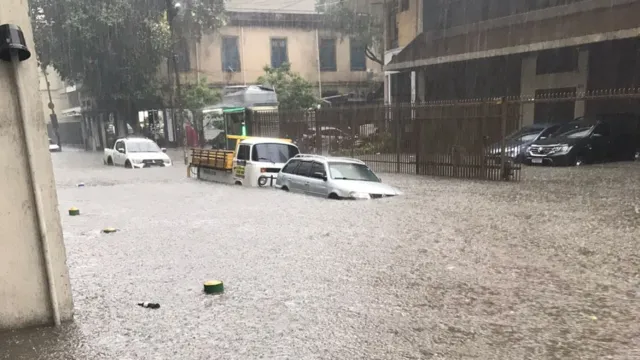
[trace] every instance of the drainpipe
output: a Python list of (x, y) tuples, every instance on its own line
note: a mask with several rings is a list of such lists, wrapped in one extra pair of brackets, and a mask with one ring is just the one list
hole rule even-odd
[(244, 51), (244, 27), (241, 27), (241, 37), (240, 44), (241, 58), (240, 65), (242, 69), (242, 71), (243, 85), (246, 86), (246, 64), (243, 64), (245, 60)]
[(316, 29), (316, 55), (318, 74), (318, 80), (319, 98), (322, 98), (322, 81), (321, 76), (320, 59), (320, 55), (319, 50), (320, 52), (319, 43), (319, 31), (320, 30)]

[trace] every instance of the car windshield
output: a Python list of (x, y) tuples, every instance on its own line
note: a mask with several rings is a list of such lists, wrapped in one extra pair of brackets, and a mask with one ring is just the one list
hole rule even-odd
[(380, 182), (380, 180), (366, 165), (353, 163), (335, 162), (329, 162), (329, 168), (330, 174), (332, 179), (339, 180), (350, 180), (363, 181)]
[(594, 126), (594, 122), (582, 121), (574, 122), (568, 123), (562, 126), (554, 133), (552, 137), (580, 138), (588, 136)]
[(285, 163), (300, 152), (296, 146), (288, 144), (270, 143), (261, 143), (253, 146), (252, 155), (252, 161), (263, 161), (275, 163)]
[(521, 129), (507, 137), (507, 141), (522, 142), (527, 142), (534, 141), (538, 136), (544, 129), (539, 127), (526, 127)]
[(132, 141), (132, 142), (126, 142), (127, 150), (130, 153), (153, 152), (161, 152), (161, 150), (155, 142), (149, 141)]

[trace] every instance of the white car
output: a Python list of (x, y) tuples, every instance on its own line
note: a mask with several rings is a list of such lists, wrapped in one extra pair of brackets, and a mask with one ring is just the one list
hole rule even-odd
[(61, 151), (60, 147), (50, 139), (49, 140), (49, 151), (52, 152), (57, 152)]
[(389, 185), (382, 183), (379, 177), (363, 162), (357, 159), (330, 157), (306, 154), (299, 154), (288, 161), (277, 176), (276, 188), (293, 192), (333, 199), (375, 199), (402, 195), (401, 191)]
[(166, 149), (158, 147), (156, 143), (150, 139), (137, 137), (129, 137), (116, 140), (112, 149), (108, 148), (104, 150), (104, 156), (103, 161), (105, 165), (122, 166), (129, 168), (164, 167), (172, 166), (172, 161), (166, 153)]

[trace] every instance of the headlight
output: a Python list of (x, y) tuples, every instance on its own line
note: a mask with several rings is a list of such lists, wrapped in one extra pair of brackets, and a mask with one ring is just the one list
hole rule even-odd
[(572, 147), (572, 146), (565, 144), (563, 145), (557, 146), (553, 148), (553, 152), (562, 153), (566, 153), (570, 151)]
[(370, 195), (368, 193), (356, 192), (351, 192), (349, 195), (350, 198), (355, 199), (370, 199)]

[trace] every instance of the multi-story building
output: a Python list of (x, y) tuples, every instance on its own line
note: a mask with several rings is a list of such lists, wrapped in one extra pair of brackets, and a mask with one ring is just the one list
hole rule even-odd
[[(393, 89), (392, 100), (405, 102), (501, 96), (538, 96), (549, 93), (577, 93), (604, 89), (635, 88), (640, 87), (640, 16), (640, 0), (457, 0), (453, 1), (431, 0), (388, 0), (385, 8), (387, 49), (400, 49), (385, 67), (385, 72), (394, 72), (393, 79), (399, 86)], [(609, 101), (584, 101), (578, 100), (548, 103), (523, 104), (522, 115), (525, 124), (537, 121), (557, 121), (600, 112), (640, 112), (638, 101), (613, 100)], [(416, 34), (408, 44), (405, 36)], [(416, 19), (411, 25), (405, 18)]]
[(65, 144), (83, 144), (83, 133), (81, 117), (81, 109), (78, 90), (76, 92), (76, 86), (69, 86), (62, 80), (58, 74), (51, 66), (46, 69), (46, 77), (44, 72), (40, 70), (39, 77), (39, 92), (41, 97), (41, 101), (47, 124), (49, 136), (52, 140), (57, 141), (51, 120), (51, 114), (50, 103), (53, 104), (54, 110), (57, 116), (61, 142)]
[(214, 33), (204, 35), (201, 41), (185, 44), (189, 50), (180, 63), (186, 81), (193, 81), (204, 76), (211, 85), (220, 88), (226, 86), (256, 84), (259, 77), (264, 75), (264, 66), (277, 67), (286, 62), (291, 64), (292, 69), (314, 85), (318, 95), (325, 97), (350, 93), (360, 97), (367, 97), (377, 84), (381, 86), (381, 66), (367, 58), (361, 45), (325, 28), (322, 16), (315, 11), (315, 0), (288, 1), (284, 0), (261, 1), (243, 0), (231, 0), (226, 4), (228, 24)]

